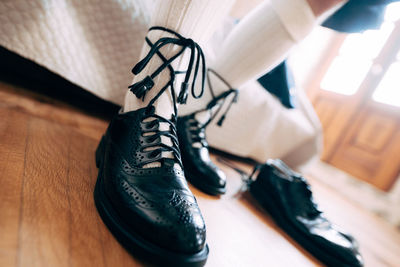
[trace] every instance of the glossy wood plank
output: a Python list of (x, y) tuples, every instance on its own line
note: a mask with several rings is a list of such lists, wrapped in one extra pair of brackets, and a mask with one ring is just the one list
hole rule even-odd
[(0, 116), (1, 120), (0, 127), (0, 232), (0, 266), (15, 266), (16, 262), (19, 243), (18, 238), (19, 228), (21, 216), (21, 192), (24, 173), (25, 153), (28, 133), (27, 132), (28, 128), (29, 116), (25, 114), (20, 114), (12, 110), (0, 108)]

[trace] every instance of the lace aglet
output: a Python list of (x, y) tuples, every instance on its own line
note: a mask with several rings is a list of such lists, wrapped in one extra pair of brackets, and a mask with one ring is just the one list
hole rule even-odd
[(186, 104), (188, 95), (188, 83), (184, 82), (181, 84), (181, 88), (178, 98), (178, 103), (181, 104)]
[(143, 80), (136, 83), (128, 87), (132, 93), (136, 95), (138, 97), (136, 98), (141, 98), (144, 102), (144, 98), (147, 92), (148, 91), (154, 86), (154, 82), (150, 76), (146, 76)]
[(224, 115), (223, 114), (219, 120), (218, 119), (217, 125), (221, 127), (224, 121), (226, 116)]
[(240, 95), (236, 92), (234, 95), (232, 102), (235, 103), (239, 102), (238, 101), (238, 97)]
[(136, 75), (141, 72), (141, 71), (143, 68), (144, 63), (143, 65), (142, 62), (142, 61), (138, 63), (132, 68), (131, 72), (135, 75)]

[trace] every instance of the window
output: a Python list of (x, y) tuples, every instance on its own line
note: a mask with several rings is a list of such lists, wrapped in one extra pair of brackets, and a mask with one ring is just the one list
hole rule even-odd
[[(362, 33), (349, 34), (346, 38), (340, 48), (339, 53), (333, 60), (323, 78), (320, 85), (322, 89), (344, 95), (352, 95), (356, 93), (372, 67), (373, 72), (383, 68), (378, 64), (374, 64), (374, 60), (378, 57), (395, 27), (395, 22), (400, 19), (400, 3), (391, 3), (387, 8), (385, 15), (385, 21), (379, 30), (368, 30)], [(400, 51), (397, 55), (397, 61), (390, 66), (373, 95), (373, 100), (383, 103), (400, 106), (400, 94), (396, 91), (400, 91)]]
[(382, 103), (400, 107), (400, 61), (398, 61), (392, 64), (391, 64), (377, 88), (374, 92), (372, 96), (373, 100)]

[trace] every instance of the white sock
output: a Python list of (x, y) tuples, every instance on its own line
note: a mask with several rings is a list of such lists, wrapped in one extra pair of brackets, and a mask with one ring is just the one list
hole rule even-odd
[(306, 0), (273, 0), (269, 1), (265, 1), (244, 17), (228, 36), (223, 45), (212, 67), (234, 87), (238, 88), (249, 80), (254, 79), (266, 73), (282, 61), (286, 56), (288, 52), (294, 45), (305, 37), (312, 29), (315, 24), (315, 18)]

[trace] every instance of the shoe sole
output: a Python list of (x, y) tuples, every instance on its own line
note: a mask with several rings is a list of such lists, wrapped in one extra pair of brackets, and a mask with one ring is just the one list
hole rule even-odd
[[(359, 267), (359, 265), (351, 265), (347, 263), (344, 263), (336, 258), (335, 256), (327, 254), (325, 249), (317, 247), (312, 241), (310, 241), (307, 236), (306, 236), (289, 225), (290, 223), (288, 218), (282, 212), (278, 212), (273, 196), (267, 196), (272, 194), (267, 194), (261, 190), (257, 187), (254, 186), (250, 188), (250, 191), (253, 196), (270, 215), (280, 228), (284, 230), (288, 235), (314, 256), (322, 262), (328, 266), (337, 267), (337, 266), (350, 267)], [(262, 201), (259, 200), (262, 199)]]
[(130, 227), (126, 224), (113, 207), (113, 205), (108, 198), (103, 190), (102, 165), (102, 158), (104, 154), (104, 137), (103, 137), (96, 152), (96, 164), (99, 169), (98, 179), (97, 180), (94, 191), (94, 195), (95, 205), (101, 218), (106, 226), (123, 247), (131, 254), (152, 263), (161, 264), (164, 266), (204, 266), (207, 260), (209, 252), (208, 244), (199, 252), (192, 254), (179, 253), (167, 250), (152, 243), (146, 240), (136, 233), (129, 231)]

